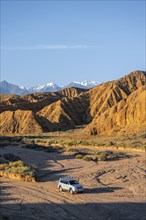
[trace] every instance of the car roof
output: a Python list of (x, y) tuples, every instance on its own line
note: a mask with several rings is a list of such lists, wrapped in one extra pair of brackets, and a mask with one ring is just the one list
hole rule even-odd
[(76, 179), (65, 177), (61, 178), (60, 179), (60, 180), (64, 180), (69, 181), (74, 180)]

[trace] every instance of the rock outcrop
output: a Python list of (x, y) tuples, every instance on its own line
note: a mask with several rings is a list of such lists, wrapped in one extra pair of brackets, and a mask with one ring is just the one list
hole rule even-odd
[(43, 131), (43, 129), (37, 120), (37, 118), (35, 114), (31, 111), (29, 110), (25, 111), (21, 110), (17, 110), (15, 111), (6, 111), (0, 114), (0, 132), (3, 133), (21, 133), (25, 134), (42, 133)]
[(85, 128), (85, 132), (90, 134), (93, 135), (100, 134), (104, 135), (119, 134), (125, 134), (123, 133), (133, 134), (139, 131), (144, 131), (146, 128), (146, 101), (145, 103), (146, 97), (146, 91), (144, 86), (142, 87), (130, 94), (127, 98), (123, 99), (115, 105), (112, 107), (108, 109), (102, 114), (98, 116), (94, 117), (93, 121)]

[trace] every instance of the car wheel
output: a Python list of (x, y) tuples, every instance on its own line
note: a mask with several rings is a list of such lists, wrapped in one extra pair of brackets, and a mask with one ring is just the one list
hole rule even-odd
[(61, 192), (63, 191), (63, 190), (61, 186), (59, 188), (60, 193)]
[(71, 189), (68, 191), (72, 194), (74, 194), (73, 190)]

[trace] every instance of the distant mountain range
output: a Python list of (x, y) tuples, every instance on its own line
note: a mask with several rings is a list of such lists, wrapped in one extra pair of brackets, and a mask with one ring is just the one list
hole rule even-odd
[(88, 89), (96, 87), (99, 83), (94, 81), (86, 81), (86, 80), (82, 82), (72, 82), (66, 86), (59, 86), (56, 84), (52, 83), (48, 83), (44, 85), (38, 85), (33, 87), (27, 88), (23, 86), (20, 86), (9, 83), (5, 80), (0, 82), (0, 93), (5, 94), (10, 94), (23, 95), (31, 93), (40, 92), (54, 92), (59, 91), (65, 88), (69, 88), (74, 87), (84, 89)]

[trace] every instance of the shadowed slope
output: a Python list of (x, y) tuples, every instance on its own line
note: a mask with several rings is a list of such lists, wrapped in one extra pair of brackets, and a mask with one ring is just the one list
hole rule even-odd
[(68, 89), (64, 89), (58, 92), (52, 92), (36, 93), (28, 94), (22, 97), (21, 96), (13, 95), (0, 94), (0, 113), (4, 111), (10, 110), (12, 111), (20, 109), (23, 110), (31, 110), (35, 112), (39, 111), (46, 106), (47, 106), (65, 97), (69, 98), (73, 98), (72, 99), (77, 96), (82, 92), (84, 92), (87, 90), (75, 88), (66, 88)]
[(43, 129), (38, 122), (36, 117), (34, 113), (31, 111), (27, 111), (18, 110), (14, 111), (7, 111), (3, 112), (0, 116), (1, 121), (0, 125), (0, 129), (1, 133), (42, 133), (43, 131)]
[(40, 117), (46, 118), (48, 120), (52, 123), (53, 123), (54, 130), (61, 129), (66, 129), (73, 128), (76, 126), (74, 125), (79, 125), (83, 123), (83, 115), (85, 114), (86, 108), (88, 108), (87, 100), (80, 99), (79, 97), (76, 97), (72, 99), (70, 98), (63, 98), (63, 99), (51, 104), (51, 105), (45, 107), (40, 111), (36, 114)]
[(91, 123), (86, 127), (85, 132), (92, 134), (104, 134), (108, 135), (114, 133), (122, 133), (126, 132), (131, 133), (144, 130), (146, 127), (146, 112), (145, 114), (146, 105), (145, 101), (144, 101), (146, 97), (146, 91), (144, 86), (142, 87), (130, 94), (127, 98), (123, 99), (118, 103), (111, 108), (107, 110), (102, 114), (99, 116), (95, 117)]

